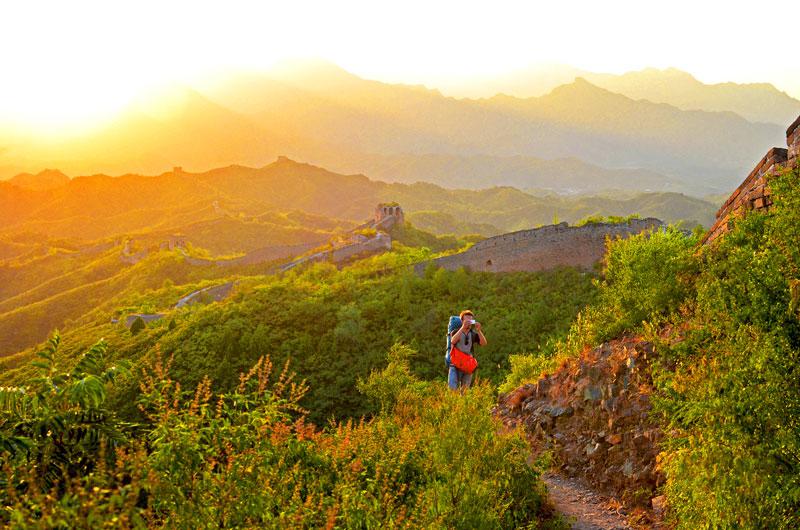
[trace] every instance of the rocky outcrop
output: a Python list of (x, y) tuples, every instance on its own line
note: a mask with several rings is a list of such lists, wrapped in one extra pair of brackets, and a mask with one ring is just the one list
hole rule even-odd
[(581, 476), (601, 492), (614, 496), (629, 505), (649, 506), (663, 477), (657, 469), (658, 444), (663, 434), (651, 416), (650, 396), (653, 389), (648, 363), (653, 359), (653, 344), (635, 338), (625, 338), (603, 344), (563, 363), (553, 374), (544, 376), (534, 383), (524, 385), (501, 397), (495, 410), (507, 426), (524, 428), (531, 441), (534, 451), (552, 450), (562, 471), (569, 476)]
[(430, 263), (446, 269), (453, 270), (464, 267), (473, 271), (495, 272), (536, 271), (548, 270), (560, 266), (570, 266), (591, 270), (595, 264), (602, 259), (605, 253), (606, 237), (624, 237), (663, 226), (663, 222), (653, 218), (645, 219), (634, 219), (621, 223), (593, 223), (578, 227), (571, 227), (565, 223), (509, 233), (489, 238), (477, 243), (464, 252), (421, 263), (415, 266), (415, 271), (420, 275)]

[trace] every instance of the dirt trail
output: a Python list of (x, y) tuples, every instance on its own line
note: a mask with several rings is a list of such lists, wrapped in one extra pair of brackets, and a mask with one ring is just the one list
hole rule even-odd
[(617, 511), (618, 503), (611, 502), (577, 480), (564, 477), (552, 473), (548, 473), (542, 477), (548, 488), (550, 498), (557, 511), (565, 516), (572, 524), (573, 530), (629, 530), (633, 528), (626, 521), (625, 516)]

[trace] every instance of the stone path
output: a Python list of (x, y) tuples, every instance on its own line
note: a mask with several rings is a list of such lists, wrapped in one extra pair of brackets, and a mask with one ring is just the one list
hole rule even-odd
[(547, 486), (550, 498), (557, 511), (565, 516), (572, 524), (573, 530), (632, 530), (631, 526), (627, 524), (624, 514), (618, 512), (608, 500), (577, 480), (550, 473), (542, 477)]

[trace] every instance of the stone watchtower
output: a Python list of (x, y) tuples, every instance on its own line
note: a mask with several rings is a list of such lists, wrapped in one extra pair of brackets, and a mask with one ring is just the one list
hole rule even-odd
[(398, 202), (391, 202), (389, 203), (379, 203), (375, 209), (374, 222), (374, 227), (379, 228), (388, 229), (395, 225), (404, 223), (404, 213)]

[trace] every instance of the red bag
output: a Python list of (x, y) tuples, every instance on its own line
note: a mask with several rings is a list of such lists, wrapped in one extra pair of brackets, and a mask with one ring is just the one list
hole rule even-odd
[(459, 370), (468, 374), (472, 374), (478, 366), (478, 362), (473, 356), (463, 352), (454, 346), (452, 346), (450, 356), (450, 363)]

